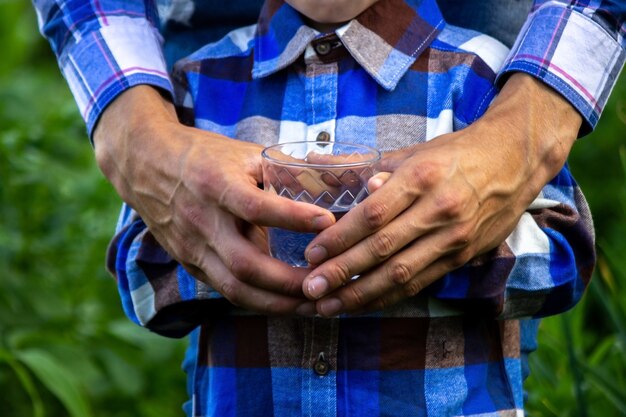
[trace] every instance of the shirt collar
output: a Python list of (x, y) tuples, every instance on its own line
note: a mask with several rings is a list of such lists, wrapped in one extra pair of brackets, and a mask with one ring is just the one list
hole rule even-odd
[[(417, 58), (432, 42), (444, 26), (444, 21), (435, 0), (381, 0), (335, 32), (352, 57), (385, 89), (393, 90), (401, 78)], [(261, 78), (283, 69), (300, 57), (310, 42), (321, 35), (315, 30), (307, 26), (299, 13), (281, 0), (267, 0), (261, 12), (255, 36), (253, 78)]]

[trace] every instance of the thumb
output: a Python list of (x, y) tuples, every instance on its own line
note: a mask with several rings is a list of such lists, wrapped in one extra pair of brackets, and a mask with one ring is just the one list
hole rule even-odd
[(391, 173), (387, 172), (381, 172), (371, 177), (368, 181), (368, 190), (371, 194), (372, 193), (378, 189), (384, 184), (386, 183), (391, 176)]

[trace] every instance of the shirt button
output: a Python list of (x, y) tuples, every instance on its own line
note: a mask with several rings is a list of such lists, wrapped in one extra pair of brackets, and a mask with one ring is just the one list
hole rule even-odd
[(313, 47), (318, 55), (323, 56), (327, 55), (331, 50), (331, 46), (329, 42), (321, 42), (317, 44)]
[(330, 135), (328, 132), (324, 131), (321, 131), (317, 136), (316, 140), (318, 141), (325, 142), (329, 142), (330, 140)]
[(327, 375), (330, 369), (329, 365), (326, 361), (322, 359), (319, 359), (315, 362), (314, 367), (314, 371), (317, 375), (322, 376), (323, 376)]

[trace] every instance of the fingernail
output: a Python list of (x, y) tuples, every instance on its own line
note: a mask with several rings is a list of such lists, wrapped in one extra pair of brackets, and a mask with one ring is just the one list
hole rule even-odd
[(330, 226), (334, 223), (333, 219), (331, 219), (331, 217), (327, 215), (321, 215), (313, 218), (312, 223), (314, 228), (320, 230), (322, 230)]
[(326, 293), (329, 288), (328, 281), (324, 277), (320, 276), (316, 276), (309, 281), (307, 285), (307, 289), (310, 296), (316, 299), (320, 298), (322, 296)]
[(307, 251), (305, 255), (307, 260), (311, 264), (316, 265), (322, 263), (327, 257), (327, 251), (324, 247), (319, 245), (314, 245), (311, 249)]
[(305, 302), (297, 307), (295, 311), (296, 314), (302, 316), (313, 316), (317, 314), (315, 303), (313, 302)]
[(335, 298), (331, 298), (320, 302), (319, 309), (321, 314), (326, 317), (330, 317), (335, 316), (340, 312), (343, 307), (343, 304), (340, 299)]

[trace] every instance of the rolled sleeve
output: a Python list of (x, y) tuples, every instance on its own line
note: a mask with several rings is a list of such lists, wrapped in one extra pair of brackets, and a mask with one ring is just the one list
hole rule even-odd
[[(568, 7), (562, 3), (551, 1), (543, 4), (530, 15), (498, 76), (498, 83), (502, 84), (510, 72), (525, 72), (545, 82), (565, 97), (580, 113), (584, 119), (581, 136), (594, 129), (626, 59), (624, 39), (621, 33), (623, 29), (623, 11), (616, 12), (622, 16), (615, 16), (615, 25), (600, 25), (598, 14), (586, 14), (574, 7)], [(613, 33), (606, 28), (613, 28)]]
[(108, 104), (122, 92), (136, 85), (148, 84), (172, 93), (172, 88), (162, 50), (162, 38), (157, 28), (157, 17), (155, 5), (148, 1), (130, 1), (104, 0), (97, 2), (88, 2), (76, 0), (57, 1), (35, 0), (34, 4), (38, 17), (40, 31), (50, 43), (62, 72), (78, 105), (80, 113), (85, 120), (90, 137), (101, 114)]
[(109, 18), (110, 24), (88, 35), (66, 49), (59, 59), (59, 64), (78, 105), (81, 114), (86, 123), (90, 137), (102, 112), (112, 100), (125, 90), (140, 84), (149, 84), (172, 93), (172, 86), (167, 73), (158, 33), (147, 21), (121, 17)]

